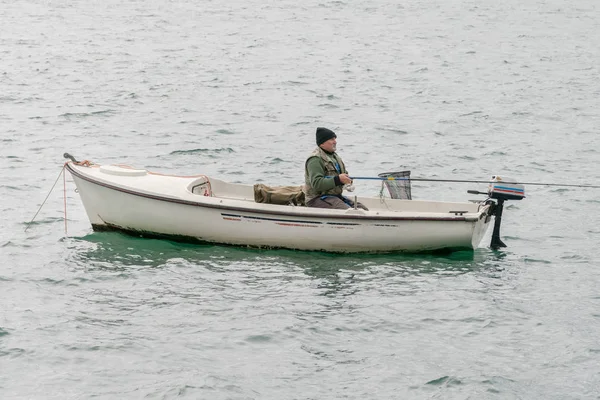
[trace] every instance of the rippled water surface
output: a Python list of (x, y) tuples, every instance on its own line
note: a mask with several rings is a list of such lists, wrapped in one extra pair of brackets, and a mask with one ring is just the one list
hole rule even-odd
[[(598, 185), (600, 105), (600, 10), (595, 0), (422, 1), (183, 1), (0, 1), (0, 199), (0, 399), (173, 399), (600, 399), (600, 256), (600, 189), (527, 185), (527, 199), (506, 206), (502, 230), (507, 249), (489, 250), (489, 234), (477, 251), (442, 255), (347, 255), (186, 245), (92, 231), (71, 179), (60, 176), (65, 151), (101, 164), (118, 162), (168, 173), (213, 175), (236, 183), (301, 184), (305, 157), (314, 147), (314, 128), (322, 125), (337, 131), (339, 151), (353, 175), (372, 176), (380, 172), (410, 169), (413, 177), (480, 181), (499, 173), (525, 182)], [(486, 190), (481, 184), (413, 182), (413, 198), (467, 201), (467, 189)], [(357, 182), (359, 194), (377, 194), (377, 184)]]

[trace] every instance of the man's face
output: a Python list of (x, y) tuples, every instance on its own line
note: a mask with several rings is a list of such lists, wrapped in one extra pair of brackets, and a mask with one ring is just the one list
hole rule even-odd
[(332, 153), (336, 151), (336, 149), (337, 141), (335, 137), (324, 142), (320, 145), (321, 148), (326, 151)]

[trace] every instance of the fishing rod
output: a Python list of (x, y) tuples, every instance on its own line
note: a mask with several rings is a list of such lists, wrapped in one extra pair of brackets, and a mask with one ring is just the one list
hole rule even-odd
[[(442, 179), (415, 178), (399, 177), (355, 177), (351, 176), (350, 179), (355, 180), (377, 180), (384, 181), (388, 180), (411, 181), (440, 182), (467, 183), (483, 183), (487, 184), (494, 183), (499, 183), (495, 181), (473, 180), (464, 180)], [(529, 182), (507, 182), (508, 183), (524, 185), (545, 186), (574, 187), (583, 188), (600, 188), (600, 185), (576, 184), (559, 184), (551, 183)]]
[[(587, 188), (600, 188), (598, 185), (578, 184), (547, 183), (535, 182), (516, 182), (512, 179), (506, 178), (504, 180), (497, 176), (492, 176), (490, 181), (478, 180), (444, 179), (410, 178), (408, 171), (385, 173), (378, 177), (350, 177), (350, 179), (376, 180), (384, 182), (387, 181), (407, 181), (410, 188), (410, 181), (441, 182), (474, 183), (484, 183), (489, 184), (488, 193), (481, 192), (473, 190), (466, 191), (471, 194), (486, 195), (490, 197), (485, 201), (490, 207), (490, 212), (495, 218), (494, 226), (490, 246), (492, 249), (496, 249), (507, 246), (500, 238), (500, 229), (504, 205), (505, 200), (521, 200), (525, 198), (525, 191), (524, 186), (529, 185), (570, 187)], [(392, 198), (405, 198), (399, 196), (391, 186), (391, 182), (387, 184)], [(490, 199), (494, 199), (497, 201), (489, 204)], [(407, 198), (410, 200), (410, 191)], [(393, 176), (401, 174), (405, 176)]]

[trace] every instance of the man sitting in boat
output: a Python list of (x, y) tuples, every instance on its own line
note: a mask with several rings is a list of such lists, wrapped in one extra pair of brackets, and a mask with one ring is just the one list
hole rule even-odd
[[(341, 158), (336, 152), (337, 140), (336, 142), (337, 135), (332, 131), (326, 128), (318, 127), (316, 131), (316, 142), (318, 147), (310, 154), (305, 163), (305, 184), (303, 187), (306, 205), (310, 207), (344, 209), (354, 207), (354, 202), (342, 195), (344, 185), (351, 185), (352, 181)], [(367, 210), (365, 206), (357, 202), (357, 207)]]

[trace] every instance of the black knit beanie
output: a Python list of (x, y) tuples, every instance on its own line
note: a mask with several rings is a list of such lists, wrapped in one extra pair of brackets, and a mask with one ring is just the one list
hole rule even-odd
[(316, 130), (316, 141), (317, 145), (319, 145), (333, 138), (337, 137), (335, 133), (327, 128), (319, 127)]

